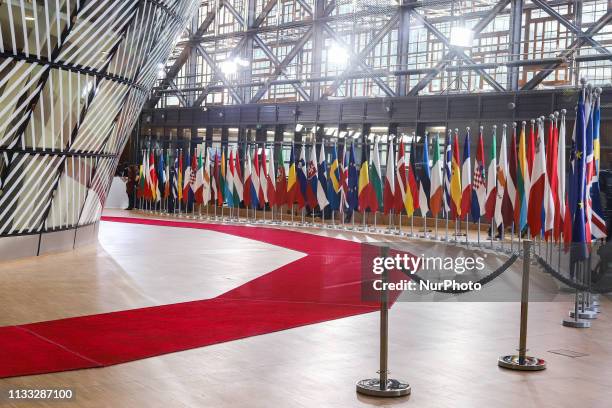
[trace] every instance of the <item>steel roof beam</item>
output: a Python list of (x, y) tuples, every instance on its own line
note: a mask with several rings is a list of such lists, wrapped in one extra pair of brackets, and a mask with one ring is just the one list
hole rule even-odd
[[(587, 30), (583, 32), (583, 36), (577, 37), (568, 47), (568, 48), (559, 54), (559, 58), (563, 58), (565, 60), (569, 58), (587, 41), (586, 38), (592, 36), (602, 30), (612, 19), (612, 11), (608, 11)], [(545, 66), (545, 67), (521, 88), (521, 90), (529, 90), (533, 89), (545, 79), (545, 78), (564, 62), (556, 62)]]
[(590, 43), (593, 48), (600, 53), (605, 55), (609, 55), (612, 60), (612, 53), (600, 43), (592, 38), (592, 33), (591, 35), (587, 35), (575, 25), (569, 21), (563, 16), (561, 15), (548, 4), (544, 1), (540, 0), (532, 0), (532, 2), (540, 7), (540, 8), (551, 16), (555, 18), (558, 22), (564, 26), (578, 37), (583, 37), (586, 42)]
[[(436, 64), (433, 68), (435, 70), (428, 74), (417, 83), (408, 93), (408, 95), (414, 96), (428, 85), (437, 75), (443, 71), (446, 66), (450, 64), (452, 57), (453, 59), (456, 55), (452, 48), (450, 51), (446, 53), (442, 60)], [(503, 11), (510, 2), (510, 0), (500, 0), (473, 28), (474, 34), (476, 36), (499, 14)]]
[[(357, 54), (355, 54), (347, 48), (351, 56), (349, 60), (347, 68), (340, 74), (339, 79), (335, 80), (325, 91), (323, 96), (328, 97), (332, 95), (345, 80), (345, 76), (353, 71), (356, 67), (356, 63), (361, 64), (379, 42), (383, 40), (386, 35), (399, 23), (399, 13), (396, 12), (387, 23), (383, 26), (366, 46)], [(396, 94), (390, 89), (393, 94)]]
[[(331, 29), (327, 23), (323, 23), (323, 27), (328, 33), (337, 43), (348, 51), (351, 57), (351, 60), (355, 60), (356, 55), (351, 51), (351, 47), (343, 41), (333, 29)], [(393, 91), (385, 81), (378, 77), (373, 77), (373, 81), (381, 88), (386, 95), (391, 96), (396, 96), (395, 92)], [(372, 73), (373, 69), (363, 61), (356, 61), (364, 70)], [(325, 94), (328, 94), (327, 90)]]
[(259, 89), (253, 97), (250, 102), (254, 103), (260, 100), (270, 87), (272, 85), (271, 82), (277, 79), (284, 71), (291, 62), (303, 48), (305, 44), (309, 41), (312, 36), (313, 32), (313, 27), (311, 27), (302, 37), (298, 43), (296, 44), (275, 69), (271, 76), (266, 80), (266, 84)]
[(195, 47), (196, 51), (203, 57), (206, 62), (213, 70), (214, 74), (228, 89), (233, 98), (239, 103), (243, 103), (242, 99), (235, 87), (233, 87), (231, 83), (214, 60), (203, 48), (199, 43)]

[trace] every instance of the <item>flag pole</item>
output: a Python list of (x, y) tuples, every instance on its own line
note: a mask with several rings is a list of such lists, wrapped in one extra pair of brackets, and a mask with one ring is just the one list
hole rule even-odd
[(466, 222), (466, 245), (469, 245), (468, 237), (469, 233), (469, 216), (467, 213), (465, 218)]
[(481, 245), (480, 236), (481, 220), (479, 216), (478, 220), (477, 231), (477, 243), (480, 248)]
[(398, 216), (398, 235), (402, 236), (401, 235), (402, 233), (401, 229), (402, 225), (402, 212), (400, 209)]
[(457, 242), (459, 241), (459, 225), (461, 221), (461, 220), (460, 216), (456, 216), (454, 222), (455, 220), (455, 237), (454, 241)]
[(414, 214), (412, 214), (411, 217), (411, 231), (410, 236), (413, 237), (414, 237)]
[(424, 219), (423, 236), (423, 238), (427, 238), (427, 216), (425, 212)]
[(437, 215), (434, 217), (435, 221), (435, 232), (434, 239), (437, 240), (438, 240), (438, 217)]
[(447, 209), (445, 207), (445, 216), (446, 220), (445, 233), (445, 241), (448, 242), (449, 240), (448, 232), (449, 228), (449, 214)]

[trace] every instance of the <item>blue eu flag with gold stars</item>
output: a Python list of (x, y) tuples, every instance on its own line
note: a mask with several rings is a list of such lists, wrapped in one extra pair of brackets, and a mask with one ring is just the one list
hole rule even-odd
[(570, 156), (571, 161), (570, 172), (569, 201), (572, 218), (572, 247), (571, 258), (573, 262), (586, 259), (587, 255), (586, 240), (586, 159), (586, 135), (585, 116), (584, 91), (580, 94), (576, 116), (575, 133)]

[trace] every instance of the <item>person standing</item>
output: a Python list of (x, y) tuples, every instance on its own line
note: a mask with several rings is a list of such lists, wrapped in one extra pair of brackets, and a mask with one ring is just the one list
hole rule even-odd
[(138, 184), (140, 176), (139, 177), (138, 167), (134, 165), (128, 165), (127, 167), (126, 194), (127, 192), (129, 202), (127, 210), (133, 210), (135, 203), (135, 195), (136, 187)]

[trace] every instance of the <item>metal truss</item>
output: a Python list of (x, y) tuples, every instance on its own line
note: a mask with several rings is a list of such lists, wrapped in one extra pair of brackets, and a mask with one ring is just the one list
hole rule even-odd
[[(208, 12), (186, 41), (179, 42), (177, 56), (166, 66), (166, 77), (159, 81), (147, 106), (198, 106), (209, 103), (237, 104), (279, 101), (308, 101), (347, 97), (388, 97), (427, 94), (518, 91), (538, 88), (543, 85), (573, 85), (582, 70), (599, 69), (597, 78), (588, 78), (592, 82), (604, 81), (608, 71), (612, 76), (612, 54), (611, 3), (604, 0), (534, 0), (528, 3), (523, 0), (444, 1), (428, 2), (405, 0), (400, 4), (390, 0), (329, 1), (325, 0), (270, 0), (258, 3), (254, 0), (203, 0), (202, 5)], [(474, 46), (466, 48), (455, 46), (449, 29), (464, 24), (473, 31)], [(326, 49), (332, 42), (347, 50), (348, 63), (340, 69), (331, 69)], [(528, 37), (544, 19), (558, 24), (559, 34), (539, 33), (549, 45), (544, 48)], [(250, 64), (238, 69), (238, 74), (229, 77), (223, 73), (222, 63), (239, 56)], [(196, 80), (187, 68), (187, 61), (204, 62)], [(168, 105), (169, 98), (175, 98), (175, 102)]]

